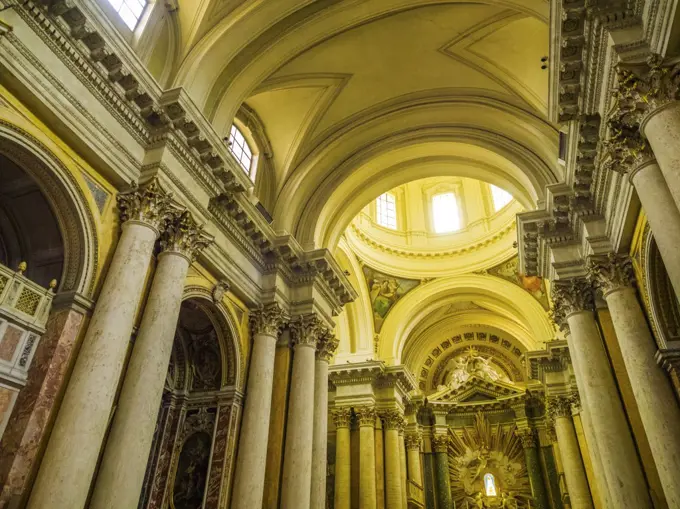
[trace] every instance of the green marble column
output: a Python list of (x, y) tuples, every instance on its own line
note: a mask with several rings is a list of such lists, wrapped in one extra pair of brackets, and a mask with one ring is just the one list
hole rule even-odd
[(437, 501), (437, 509), (452, 509), (451, 493), (450, 484), (448, 454), (448, 436), (439, 435), (432, 437), (432, 445), (435, 452), (435, 470)]
[(524, 429), (517, 432), (524, 449), (527, 472), (529, 477), (532, 494), (535, 504), (531, 505), (537, 509), (552, 509), (548, 501), (549, 500), (542, 472), (537, 438), (533, 429)]

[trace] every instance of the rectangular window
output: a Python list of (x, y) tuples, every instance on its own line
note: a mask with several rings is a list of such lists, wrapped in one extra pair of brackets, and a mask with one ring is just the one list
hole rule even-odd
[(434, 195), (432, 201), (432, 209), (434, 229), (436, 233), (443, 233), (452, 232), (460, 229), (460, 217), (456, 198), (453, 192), (451, 192)]
[(494, 206), (494, 209), (496, 212), (500, 210), (512, 201), (512, 195), (506, 191), (493, 185), (490, 185)]
[(390, 193), (384, 193), (377, 198), (376, 203), (376, 211), (377, 209), (376, 218), (377, 222), (382, 226), (392, 229), (397, 229), (396, 212), (396, 203), (395, 196)]
[(228, 140), (228, 145), (230, 150), (244, 170), (253, 180), (254, 176), (251, 171), (252, 161), (253, 158), (252, 151), (241, 131), (234, 125), (232, 125)]
[(108, 0), (114, 9), (129, 28), (134, 31), (140, 19), (147, 4), (147, 0)]

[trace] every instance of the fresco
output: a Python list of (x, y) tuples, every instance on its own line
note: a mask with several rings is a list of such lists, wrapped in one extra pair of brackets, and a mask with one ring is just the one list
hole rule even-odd
[(549, 303), (544, 279), (537, 276), (527, 276), (519, 273), (519, 258), (516, 256), (509, 260), (493, 267), (487, 271), (488, 274), (500, 277), (519, 286), (530, 294), (547, 310), (549, 310)]
[(379, 333), (386, 318), (389, 312), (400, 298), (420, 284), (421, 280), (416, 280), (397, 277), (380, 272), (366, 265), (362, 265), (362, 270), (367, 283), (370, 297), (373, 314), (375, 332)]

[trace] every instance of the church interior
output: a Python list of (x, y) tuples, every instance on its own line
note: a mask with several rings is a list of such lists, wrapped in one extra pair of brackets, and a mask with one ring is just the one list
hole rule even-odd
[(680, 9), (671, 0), (0, 0), (0, 509), (680, 509)]

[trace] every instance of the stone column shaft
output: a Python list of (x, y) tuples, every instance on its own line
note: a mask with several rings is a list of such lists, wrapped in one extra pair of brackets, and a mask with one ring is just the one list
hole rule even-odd
[(348, 407), (333, 412), (333, 416), (336, 429), (336, 444), (334, 509), (350, 509), (351, 495), (350, 491), (351, 473), (350, 428), (349, 430), (351, 413)]
[(359, 509), (375, 509), (377, 504), (376, 485), (375, 439), (375, 420), (376, 418), (375, 409), (371, 407), (357, 407), (355, 412), (359, 421), (360, 448), (359, 463), (360, 472), (359, 487)]
[(678, 209), (680, 209), (680, 170), (680, 152), (678, 148), (680, 144), (680, 102), (674, 101), (663, 107), (658, 108), (644, 120), (640, 128), (649, 142), (665, 178), (670, 192)]
[(135, 317), (158, 232), (153, 225), (131, 220), (125, 223), (94, 312), (83, 341), (46, 449), (28, 504), (28, 508), (82, 509), (85, 504), (103, 440), (105, 436)]
[(383, 414), (385, 425), (384, 439), (385, 455), (386, 506), (387, 509), (404, 509), (402, 503), (401, 472), (400, 442), (399, 437), (399, 427), (402, 426), (403, 418), (399, 412), (395, 411), (390, 411)]
[(635, 187), (646, 215), (656, 243), (675, 292), (676, 296), (680, 296), (680, 257), (677, 252), (677, 248), (680, 244), (680, 212), (675, 203), (659, 167), (656, 161), (652, 160), (632, 171), (630, 179)]
[(405, 436), (408, 461), (408, 478), (421, 487), (423, 487), (422, 473), (421, 469), (420, 452), (420, 448), (422, 441), (421, 435), (418, 433), (409, 433)]
[(324, 359), (317, 359), (315, 367), (314, 412), (314, 430), (312, 451), (312, 462), (313, 460), (311, 487), (311, 509), (325, 509), (326, 493), (327, 442), (328, 388), (328, 361)]
[(384, 465), (384, 448), (383, 433), (382, 420), (379, 418), (376, 419), (375, 438), (375, 453), (376, 475), (376, 505), (377, 509), (385, 509), (385, 488)]
[(267, 449), (274, 371), (275, 350), (278, 333), (283, 321), (283, 314), (278, 305), (272, 304), (253, 313), (251, 321), (254, 336), (247, 385), (235, 473), (231, 509), (248, 509), (252, 507), (261, 507), (263, 499)]
[(402, 494), (402, 507), (406, 509), (408, 504), (407, 487), (407, 470), (406, 453), (404, 433), (402, 429), (399, 434), (399, 441), (400, 463), (401, 482)]
[(291, 329), (294, 345), (294, 355), (290, 391), (290, 400), (288, 414), (281, 494), (281, 509), (293, 509), (306, 508), (310, 506), (312, 458), (312, 442), (314, 418), (314, 388), (315, 352), (318, 339), (321, 335), (321, 326), (318, 319), (313, 315), (306, 315), (291, 323)]
[(680, 410), (668, 377), (657, 365), (654, 358), (657, 348), (646, 321), (632, 284), (633, 280), (633, 271), (630, 259), (624, 256), (611, 255), (607, 257), (590, 258), (590, 275), (601, 287), (610, 312), (623, 359), (643, 425), (669, 507), (680, 507), (680, 486), (675, 480), (680, 469), (680, 436), (677, 432), (677, 426), (680, 421)]
[(593, 509), (593, 505), (576, 433), (571, 415), (571, 397), (560, 396), (550, 401), (549, 408), (554, 420), (557, 441), (572, 509)]
[(435, 454), (435, 469), (437, 505), (438, 509), (452, 509), (452, 503), (449, 472), (448, 449), (449, 436), (443, 435), (436, 435), (432, 437), (432, 443)]
[(533, 429), (529, 429), (517, 430), (524, 449), (526, 466), (531, 488), (533, 498), (536, 505), (536, 509), (550, 509), (549, 499), (542, 471), (539, 453), (538, 440)]

